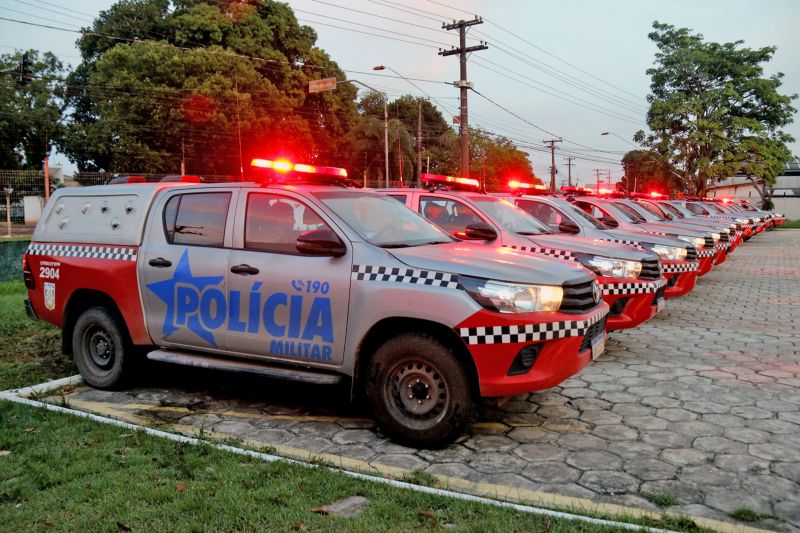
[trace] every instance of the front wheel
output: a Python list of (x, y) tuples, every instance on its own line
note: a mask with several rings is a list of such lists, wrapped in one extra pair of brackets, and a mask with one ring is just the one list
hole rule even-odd
[(103, 389), (113, 389), (120, 388), (130, 376), (133, 362), (133, 348), (124, 325), (120, 319), (103, 307), (91, 307), (83, 312), (76, 321), (73, 332), (73, 350), (76, 364), (85, 382), (92, 387)]
[(433, 448), (444, 446), (456, 439), (474, 419), (477, 411), (476, 396), (471, 387), (465, 369), (453, 352), (438, 340), (427, 335), (415, 333), (409, 333), (392, 338), (379, 347), (369, 363), (365, 385), (367, 398), (382, 431), (396, 442), (414, 447)]

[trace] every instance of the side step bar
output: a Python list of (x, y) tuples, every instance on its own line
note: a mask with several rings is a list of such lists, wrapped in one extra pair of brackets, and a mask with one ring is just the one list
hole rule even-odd
[(213, 369), (234, 372), (255, 374), (272, 378), (323, 385), (334, 385), (343, 382), (343, 376), (310, 370), (301, 370), (261, 363), (186, 353), (158, 349), (147, 354), (147, 359), (154, 361), (209, 369)]

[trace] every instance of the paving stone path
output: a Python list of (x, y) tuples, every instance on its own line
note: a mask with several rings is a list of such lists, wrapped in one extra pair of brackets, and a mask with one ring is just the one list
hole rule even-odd
[(576, 377), (549, 391), (515, 397), (501, 405), (487, 405), (472, 432), (446, 449), (419, 451), (393, 444), (377, 433), (369, 417), (326, 390), (254, 380), (226, 382), (227, 377), (172, 370), (171, 377), (146, 387), (116, 393), (79, 389), (73, 393), (72, 400), (134, 406), (151, 405), (159, 409), (138, 409), (139, 416), (211, 430), (272, 445), (286, 446), (438, 475), (655, 509), (647, 495), (670, 495), (675, 501), (669, 511), (730, 521), (734, 510), (745, 507), (766, 516), (755, 525), (780, 530), (800, 530), (800, 231), (779, 230), (755, 237), (700, 281), (696, 290), (685, 298), (670, 301), (659, 316), (637, 329), (611, 334), (605, 354)]

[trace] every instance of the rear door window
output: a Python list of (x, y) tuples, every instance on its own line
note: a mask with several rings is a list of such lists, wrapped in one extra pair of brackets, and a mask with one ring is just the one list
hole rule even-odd
[(167, 241), (172, 244), (181, 245), (223, 247), (226, 221), (231, 197), (231, 192), (210, 192), (208, 193), (196, 193), (176, 195), (169, 200), (164, 210), (164, 225)]

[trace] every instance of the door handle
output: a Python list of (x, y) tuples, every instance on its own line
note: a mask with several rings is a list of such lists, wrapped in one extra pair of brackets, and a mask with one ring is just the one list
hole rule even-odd
[(259, 269), (246, 264), (242, 264), (231, 267), (230, 271), (233, 273), (243, 275), (255, 275), (259, 273)]
[(159, 268), (164, 268), (172, 266), (172, 262), (163, 258), (159, 257), (159, 258), (152, 259), (147, 263), (151, 266)]

